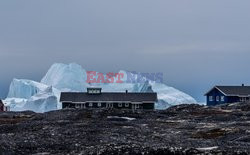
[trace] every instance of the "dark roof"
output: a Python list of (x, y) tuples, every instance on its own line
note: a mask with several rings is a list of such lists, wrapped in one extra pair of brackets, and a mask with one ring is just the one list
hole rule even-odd
[(2, 100), (0, 98), (0, 104), (3, 104)]
[(216, 86), (207, 93), (206, 94), (206, 95), (211, 91), (216, 88), (217, 89), (223, 93), (224, 95), (229, 96), (250, 96), (250, 86)]
[(155, 93), (122, 93), (114, 92), (110, 93), (106, 92), (99, 94), (92, 94), (76, 92), (62, 92), (61, 95), (60, 99), (61, 103), (63, 101), (82, 102), (87, 101), (131, 101), (135, 102), (148, 101), (153, 101), (153, 102), (157, 101), (157, 94)]

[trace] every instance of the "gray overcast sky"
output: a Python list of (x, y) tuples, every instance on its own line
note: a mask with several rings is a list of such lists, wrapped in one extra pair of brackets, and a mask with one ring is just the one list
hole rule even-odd
[(0, 98), (4, 98), (8, 91), (9, 84), (13, 78), (25, 78), (39, 81), (54, 62), (61, 62), (65, 63), (74, 62), (80, 64), (87, 70), (94, 70), (102, 72), (117, 71), (121, 69), (134, 71), (149, 72), (164, 72), (164, 83), (177, 88), (193, 96), (199, 101), (204, 101), (203, 94), (215, 84), (250, 84), (250, 73), (248, 69), (250, 65), (250, 0), (244, 0), (174, 0), (52, 0), (1, 0), (0, 6)]

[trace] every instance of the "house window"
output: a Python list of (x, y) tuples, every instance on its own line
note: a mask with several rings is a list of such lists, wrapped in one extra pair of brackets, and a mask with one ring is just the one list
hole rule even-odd
[(240, 97), (240, 102), (246, 102), (247, 98), (245, 97)]
[(113, 103), (106, 103), (106, 108), (113, 108)]
[(75, 104), (76, 109), (77, 108), (80, 108), (80, 104)]
[(220, 101), (220, 97), (218, 96), (216, 96), (216, 100), (217, 102)]
[(221, 101), (225, 102), (223, 101), (225, 101), (225, 97), (223, 96), (221, 96)]
[(122, 103), (118, 103), (118, 107), (122, 107)]
[(101, 103), (99, 101), (98, 106), (99, 107), (101, 107)]
[(87, 92), (90, 94), (100, 94), (101, 93), (101, 89), (99, 88), (87, 88)]
[(92, 107), (93, 105), (93, 103), (89, 103), (89, 107)]
[(129, 107), (129, 103), (125, 103), (125, 107)]
[(209, 96), (209, 101), (213, 101), (213, 96)]

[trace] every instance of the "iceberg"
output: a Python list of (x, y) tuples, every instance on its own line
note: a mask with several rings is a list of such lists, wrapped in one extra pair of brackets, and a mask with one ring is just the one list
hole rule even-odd
[(61, 107), (58, 101), (58, 96), (57, 96), (53, 93), (53, 89), (52, 87), (48, 87), (45, 91), (42, 91), (37, 94), (33, 96), (29, 99), (27, 101), (22, 108), (22, 109), (35, 111), (36, 112), (45, 112), (53, 110), (61, 109)]
[(13, 79), (13, 80), (10, 85), (8, 96), (8, 98), (22, 98), (27, 99), (31, 97), (41, 91), (45, 90), (48, 86), (31, 80), (21, 79)]
[(47, 85), (52, 86), (58, 89), (63, 90), (81, 91), (85, 91), (88, 85), (85, 81), (87, 80), (83, 77), (86, 77), (86, 71), (79, 65), (75, 63), (70, 63), (69, 65), (60, 63), (56, 63), (51, 66), (46, 75), (42, 78), (41, 83)]
[(11, 112), (12, 111), (16, 111), (31, 110), (37, 112), (46, 112), (48, 111), (60, 109), (61, 107), (59, 100), (60, 93), (61, 91), (57, 89), (35, 81), (23, 79), (13, 79), (13, 81), (11, 82), (9, 91), (8, 96), (4, 101), (5, 105), (10, 107)]
[(5, 106), (9, 106), (11, 111), (19, 111), (30, 110), (36, 112), (47, 112), (53, 110), (61, 109), (62, 108), (60, 103), (59, 102), (58, 98), (59, 94), (60, 94), (58, 90), (55, 90), (55, 88), (49, 87), (48, 87), (44, 90), (42, 90), (37, 93), (29, 98), (30, 99), (22, 98), (6, 98), (3, 102), (7, 105)]
[[(125, 74), (122, 78), (123, 83), (87, 83), (87, 74), (86, 70), (79, 65), (75, 63), (66, 64), (58, 63), (54, 63), (50, 68), (46, 74), (42, 79), (41, 82), (23, 79), (15, 79), (11, 82), (9, 91), (8, 96), (4, 101), (10, 108), (13, 111), (31, 110), (37, 112), (45, 112), (53, 110), (62, 109), (61, 104), (59, 101), (61, 91), (71, 91), (82, 92), (86, 91), (86, 87), (101, 87), (104, 92), (125, 92), (126, 90), (130, 92), (156, 92), (158, 96), (158, 101), (156, 104), (156, 109), (165, 109), (171, 106), (180, 104), (197, 103), (195, 99), (189, 95), (183, 92), (172, 87), (167, 86), (166, 84), (155, 81), (146, 77), (139, 76), (138, 74), (122, 70), (118, 72)], [(127, 82), (128, 78), (128, 74), (132, 75), (136, 79), (140, 78), (142, 82), (136, 83), (131, 82)]]

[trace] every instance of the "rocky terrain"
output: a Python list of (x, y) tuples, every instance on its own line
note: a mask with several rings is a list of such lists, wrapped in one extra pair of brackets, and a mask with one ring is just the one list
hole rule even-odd
[(184, 155), (193, 154), (250, 154), (250, 103), (239, 103), (213, 107), (209, 107), (198, 105), (181, 105), (172, 107), (166, 110), (158, 111), (139, 111), (135, 112), (131, 111), (107, 110), (103, 109), (97, 110), (84, 110), (70, 109), (54, 111), (41, 114), (28, 111), (24, 112), (14, 112), (0, 113), (0, 150), (1, 154), (77, 154), (96, 154), (100, 155), (125, 154), (151, 154), (155, 155), (170, 154)]

